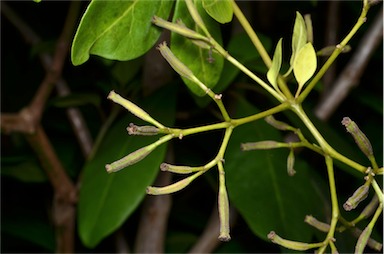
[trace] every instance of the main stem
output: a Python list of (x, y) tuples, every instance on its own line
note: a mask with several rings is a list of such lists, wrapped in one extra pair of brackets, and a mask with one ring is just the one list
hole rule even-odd
[(339, 153), (330, 146), (322, 136), (313, 124), (306, 114), (301, 105), (295, 102), (291, 104), (291, 110), (298, 115), (298, 116), (306, 126), (315, 138), (323, 150), (325, 154), (330, 156), (359, 171), (363, 174), (366, 170), (366, 167), (361, 165)]

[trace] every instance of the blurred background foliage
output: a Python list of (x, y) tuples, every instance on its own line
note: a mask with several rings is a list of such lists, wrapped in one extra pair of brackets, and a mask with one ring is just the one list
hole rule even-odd
[[(62, 75), (73, 93), (64, 98), (52, 93), (44, 110), (42, 124), (60, 159), (72, 180), (76, 182), (86, 163), (64, 110), (75, 105), (82, 113), (89, 128), (91, 136), (95, 139), (102, 125), (113, 111), (113, 105), (105, 99), (109, 91), (114, 89), (130, 96), (140, 105), (171, 86), (176, 94), (159, 102), (168, 109), (157, 114), (167, 116), (175, 109), (174, 127), (189, 127), (218, 121), (213, 113), (214, 107), (207, 99), (193, 96), (174, 73), (163, 88), (142, 86), (146, 61), (143, 57), (127, 62), (110, 61), (92, 55), (89, 61), (75, 68), (67, 57)], [(53, 191), (36, 156), (21, 134), (14, 133), (10, 135), (1, 133), (1, 252), (51, 252), (55, 250), (55, 234), (50, 211)], [(40, 44), (32, 47), (24, 41), (17, 29), (2, 15), (1, 20), (1, 111), (10, 113), (18, 111), (30, 102), (44, 76), (45, 72), (38, 58), (40, 52), (53, 52), (69, 6), (69, 2), (43, 1), (38, 4), (31, 1), (1, 1), (9, 5), (42, 39)], [(357, 123), (371, 141), (379, 166), (383, 160), (383, 72), (382, 44), (375, 51), (358, 85), (325, 124), (313, 118), (317, 126), (342, 154), (352, 155), (355, 160), (368, 164), (340, 122), (345, 115)], [(280, 36), (285, 38), (283, 53), (285, 60), (289, 60), (290, 42), (295, 12), (311, 13), (314, 31), (314, 43), (316, 50), (326, 46), (324, 39), (329, 1), (253, 1), (255, 2), (239, 2), (271, 54)], [(172, 195), (172, 207), (169, 219), (165, 245), (166, 252), (186, 252), (192, 247), (207, 223), (216, 199), (217, 173), (212, 170), (191, 184), (187, 189)], [(257, 207), (247, 199), (248, 208), (239, 204), (242, 192), (229, 192), (231, 200), (240, 211), (232, 230), (232, 240), (219, 246), (214, 252), (220, 253), (263, 252), (283, 252), (279, 247), (261, 239), (254, 228), (267, 232), (274, 229), (263, 228), (262, 222), (243, 215), (248, 212), (256, 213), (268, 207)], [(246, 77), (227, 66), (223, 73), (218, 86), (228, 81), (228, 87), (223, 93), (231, 114), (235, 115), (269, 108), (276, 104)], [(281, 166), (281, 174), (286, 174), (285, 164), (288, 151), (270, 152), (253, 152), (240, 155), (230, 146), (227, 152), (228, 188), (234, 190), (243, 188), (256, 191), (246, 198), (268, 198), (270, 194), (267, 188), (253, 182), (247, 187), (245, 181), (251, 172), (246, 172), (244, 176), (234, 170), (268, 156), (274, 156)], [(201, 165), (212, 159), (216, 152), (222, 136), (220, 132), (211, 132), (172, 142), (176, 164)], [(237, 25), (226, 24), (221, 27), (224, 46), (263, 78), (267, 70)], [(315, 187), (327, 191), (327, 177), (322, 157), (304, 150), (296, 154), (297, 172), (305, 173), (313, 182), (302, 180), (313, 187), (315, 183), (326, 186)], [(339, 26), (337, 34), (340, 41), (354, 23), (361, 11), (361, 3), (357, 1), (341, 1), (337, 18)], [(362, 178), (338, 167), (335, 173), (340, 203), (344, 202), (362, 182)], [(93, 247), (88, 247), (76, 236), (75, 252), (116, 252), (115, 239), (113, 233)], [(142, 207), (141, 202), (121, 227), (128, 245), (133, 246)], [(366, 23), (351, 42), (352, 51), (339, 57), (335, 65), (337, 74), (344, 68), (379, 8), (373, 8)], [(318, 104), (325, 89), (321, 82), (303, 104), (308, 113)], [(328, 209), (329, 193), (320, 193), (326, 200), (309, 200), (314, 215), (318, 212), (321, 220), (329, 211), (319, 213), (316, 209)], [(336, 241), (340, 252), (352, 252), (356, 239), (347, 234)], [(249, 125), (235, 140), (253, 141), (260, 138), (253, 130), (266, 127)], [(279, 114), (278, 119), (288, 121), (299, 128), (299, 122), (289, 114)], [(305, 225), (302, 218), (302, 225), (287, 222), (288, 232), (300, 231)], [(382, 220), (373, 235), (375, 239), (382, 239)], [(116, 124), (128, 114), (123, 110), (117, 117)], [(267, 130), (263, 135), (283, 138), (280, 133), (272, 134)], [(126, 133), (122, 132), (115, 140), (127, 139)], [(146, 112), (153, 112), (158, 107), (150, 104)], [(271, 220), (281, 211), (269, 211)], [(282, 209), (296, 209), (289, 204)], [(99, 167), (104, 174), (104, 161)], [(121, 143), (112, 142), (112, 146), (121, 146)], [(84, 11), (88, 2), (83, 2), (82, 7)], [(316, 232), (309, 241), (316, 240)], [(295, 237), (287, 233), (284, 237)]]

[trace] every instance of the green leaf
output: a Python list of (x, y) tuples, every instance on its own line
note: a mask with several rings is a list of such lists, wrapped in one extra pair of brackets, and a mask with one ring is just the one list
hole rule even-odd
[(302, 47), (306, 44), (307, 40), (307, 32), (306, 25), (304, 19), (300, 13), (296, 11), (296, 17), (293, 31), (292, 40), (292, 54), (290, 60), (290, 67), (288, 71), (284, 74), (285, 77), (289, 75), (292, 71), (294, 63), (298, 53)]
[[(220, 77), (224, 63), (223, 57), (216, 52), (201, 48), (182, 36), (172, 33), (171, 36), (171, 49), (175, 56), (189, 68), (197, 78), (205, 84), (208, 88), (213, 89), (217, 83)], [(184, 1), (177, 1), (173, 21), (174, 22), (180, 19), (187, 27), (199, 32), (201, 32), (192, 19), (189, 13), (186, 5)], [(196, 1), (196, 6), (208, 30), (218, 43), (222, 43), (220, 28), (217, 22), (214, 21), (204, 10), (200, 1)], [(184, 82), (193, 93), (198, 96), (203, 96), (207, 94), (193, 82), (183, 77)], [(210, 54), (214, 60), (213, 62), (209, 62)]]
[(297, 56), (293, 65), (293, 70), (294, 74), (299, 86), (296, 94), (297, 96), (300, 92), (305, 83), (312, 77), (316, 70), (317, 64), (316, 52), (315, 51), (311, 43), (307, 43), (302, 47), (297, 55)]
[[(325, 185), (312, 168), (297, 158), (295, 164), (296, 174), (292, 177), (288, 176), (286, 169), (286, 159), (289, 153), (289, 149), (278, 149), (263, 151), (254, 151), (244, 152), (240, 150), (240, 143), (267, 140), (283, 140), (280, 132), (270, 127), (263, 119), (246, 125), (240, 126), (235, 129), (227, 149), (225, 159), (226, 179), (230, 201), (238, 210), (254, 233), (262, 239), (267, 240), (267, 234), (272, 230), (283, 237), (299, 241), (310, 241), (315, 232), (313, 228), (304, 223), (304, 219), (307, 214), (311, 214), (320, 220), (324, 219), (324, 211), (328, 205), (323, 203), (323, 193), (328, 193)], [(256, 113), (259, 111), (245, 101), (240, 101), (236, 109), (236, 118)]]
[(88, 60), (91, 53), (108, 59), (123, 60), (121, 61), (137, 58), (149, 50), (159, 38), (161, 31), (151, 24), (151, 20), (154, 15), (167, 19), (171, 9), (173, 2), (164, 0), (160, 1), (142, 1), (138, 0), (128, 1), (123, 0), (115, 1), (93, 0), (89, 5), (81, 20), (74, 38), (71, 55), (73, 65), (78, 65), (82, 64)]
[(296, 17), (293, 31), (292, 42), (292, 55), (290, 61), (291, 66), (293, 65), (297, 55), (300, 50), (307, 42), (307, 32), (305, 23), (304, 19), (300, 13), (296, 11)]
[[(47, 217), (45, 220), (41, 218), (24, 207), (25, 210), (21, 209), (11, 215), (6, 215), (2, 214), (2, 220), (1, 229), (3, 241), (4, 241), (4, 233), (18, 238), (19, 244), (25, 240), (43, 248), (48, 252), (54, 252), (55, 248), (55, 235), (54, 228), (50, 224)], [(4, 247), (4, 242), (2, 247)]]
[[(151, 185), (158, 171), (165, 154), (166, 149), (166, 145), (161, 145), (143, 160), (131, 166), (116, 173), (108, 174), (105, 169), (105, 164), (110, 163), (136, 150), (157, 140), (160, 136), (128, 136), (127, 131), (125, 129), (131, 122), (143, 125), (142, 121), (127, 112), (128, 116), (117, 123), (109, 130), (102, 143), (93, 160), (85, 165), (83, 179), (80, 191), (79, 209), (78, 218), (79, 224), (78, 228), (80, 237), (85, 245), (91, 248), (95, 246), (104, 238), (110, 234), (119, 227), (136, 208), (144, 197), (147, 186)], [(144, 102), (138, 104), (144, 108), (149, 108), (152, 115), (165, 123), (170, 124), (174, 121), (175, 109), (175, 98), (174, 87), (168, 88), (161, 90), (159, 94), (155, 94)]]
[(227, 0), (203, 0), (202, 3), (204, 8), (208, 14), (218, 22), (223, 24), (231, 21), (233, 16), (233, 11), (231, 1)]
[(19, 181), (33, 183), (46, 182), (47, 178), (45, 173), (41, 167), (36, 159), (28, 156), (17, 156), (13, 157), (1, 157), (1, 176), (7, 176), (12, 177), (19, 180)]
[(278, 91), (277, 80), (278, 75), (281, 68), (282, 60), (282, 37), (278, 42), (275, 50), (273, 58), (271, 67), (268, 71), (267, 74), (267, 78), (268, 80), (272, 85), (276, 91)]

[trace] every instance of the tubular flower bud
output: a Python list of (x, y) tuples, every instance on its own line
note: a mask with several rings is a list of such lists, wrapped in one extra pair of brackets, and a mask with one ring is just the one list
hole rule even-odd
[(369, 185), (367, 184), (363, 184), (365, 185), (360, 186), (346, 202), (344, 203), (343, 208), (347, 211), (349, 211), (355, 209), (361, 201), (363, 201), (368, 195), (369, 189)]
[(141, 148), (129, 154), (121, 159), (114, 162), (105, 166), (107, 172), (109, 173), (116, 172), (124, 168), (134, 164), (140, 161), (146, 157), (148, 155), (158, 146), (162, 144), (171, 139), (172, 139), (172, 135), (171, 134), (161, 138), (157, 141), (151, 144)]
[(294, 148), (293, 150), (291, 147), (290, 152), (287, 159), (287, 172), (289, 176), (293, 176), (296, 172), (294, 168), (295, 159), (294, 152)]
[(328, 232), (330, 228), (330, 225), (326, 223), (318, 221), (318, 220), (311, 215), (307, 215), (304, 221), (308, 224), (323, 232)]
[(178, 166), (165, 163), (163, 163), (160, 165), (160, 169), (163, 171), (174, 172), (172, 173), (186, 174), (198, 171), (204, 170), (204, 167), (198, 167), (182, 166)]
[(152, 19), (152, 23), (158, 26), (166, 29), (179, 34), (190, 39), (197, 40), (205, 41), (208, 40), (204, 36), (200, 34), (195, 31), (188, 28), (180, 21), (175, 24), (176, 23), (169, 22), (159, 17), (155, 16)]
[(184, 77), (193, 81), (196, 79), (196, 78), (190, 69), (181, 62), (172, 52), (168, 47), (165, 41), (164, 42), (159, 44), (160, 45), (156, 48), (160, 51), (161, 54), (176, 72), (183, 77)]
[(296, 131), (296, 128), (293, 127), (283, 122), (277, 120), (271, 115), (264, 118), (264, 120), (269, 124), (275, 128), (279, 130), (283, 130), (284, 131), (288, 130), (292, 131)]
[(108, 98), (118, 104), (119, 104), (138, 117), (143, 120), (156, 126), (160, 128), (164, 128), (164, 126), (151, 117), (149, 114), (133, 103), (126, 99), (122, 97), (118, 94), (113, 91), (111, 91), (108, 96)]
[(373, 154), (373, 150), (371, 144), (369, 140), (366, 136), (359, 128), (356, 123), (349, 118), (350, 117), (344, 117), (341, 123), (346, 127), (347, 131), (348, 132), (352, 135), (356, 143), (362, 152), (369, 158), (374, 155)]
[(206, 93), (210, 95), (213, 99), (215, 95), (214, 95), (212, 91), (195, 76), (190, 69), (181, 62), (171, 51), (168, 47), (166, 43), (167, 42), (164, 42), (160, 44), (157, 48), (165, 59), (178, 74), (190, 80), (196, 84)]
[(320, 247), (324, 244), (322, 243), (312, 243), (312, 244), (300, 242), (293, 241), (284, 239), (279, 236), (273, 231), (271, 231), (268, 235), (267, 237), (274, 243), (287, 248), (294, 250), (301, 250), (301, 251), (310, 249)]
[(371, 216), (377, 207), (379, 203), (379, 201), (377, 195), (375, 195), (372, 199), (370, 203), (365, 207), (361, 213), (361, 216), (364, 216), (364, 218), (367, 218)]
[(221, 162), (218, 164), (219, 172), (219, 184), (218, 203), (218, 207), (220, 223), (220, 233), (218, 239), (221, 241), (227, 242), (231, 239), (230, 235), (229, 216), (229, 205), (227, 192), (225, 184), (225, 174), (223, 166)]
[(127, 128), (128, 134), (131, 135), (138, 135), (147, 136), (156, 135), (159, 133), (159, 129), (153, 126), (136, 126), (135, 124), (131, 123), (130, 124)]
[(203, 173), (205, 171), (201, 171), (196, 173), (195, 174), (190, 176), (170, 185), (163, 187), (153, 187), (151, 186), (147, 187), (147, 191), (146, 189), (147, 194), (154, 195), (161, 195), (173, 193), (178, 191), (181, 190), (187, 186), (195, 179)]
[(279, 148), (287, 146), (287, 144), (274, 141), (266, 140), (268, 141), (250, 142), (241, 144), (241, 150), (245, 151), (254, 150), (266, 150), (270, 149)]
[(364, 250), (366, 246), (372, 232), (372, 228), (368, 226), (362, 231), (362, 232), (358, 239), (357, 243), (355, 247), (355, 253), (363, 253)]

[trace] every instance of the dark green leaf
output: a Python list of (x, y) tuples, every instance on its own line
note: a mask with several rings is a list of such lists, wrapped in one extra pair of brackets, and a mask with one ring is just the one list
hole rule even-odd
[(233, 16), (233, 12), (232, 5), (230, 0), (203, 0), (202, 3), (204, 8), (208, 14), (218, 22), (221, 23), (227, 23), (231, 21)]
[[(185, 64), (193, 73), (193, 74), (209, 88), (214, 88), (220, 77), (223, 68), (224, 60), (222, 56), (208, 49), (201, 48), (184, 37), (174, 33), (171, 34), (171, 49), (175, 56)], [(180, 19), (187, 27), (200, 32), (200, 30), (194, 22), (188, 11), (187, 7), (184, 1), (178, 1), (176, 4), (175, 13), (173, 19), (173, 23)], [(208, 30), (218, 43), (222, 43), (220, 28), (218, 24), (211, 18), (208, 15), (202, 7), (201, 2), (197, 1), (196, 6)], [(203, 96), (207, 94), (193, 82), (183, 77), (184, 82), (193, 93), (199, 96)], [(210, 57), (214, 59), (214, 61), (209, 61)]]
[[(314, 229), (304, 223), (305, 215), (312, 214), (322, 220), (325, 206), (321, 193), (327, 193), (322, 182), (313, 169), (301, 161), (297, 159), (295, 164), (296, 174), (292, 177), (288, 176), (286, 169), (286, 159), (290, 150), (280, 149), (261, 151), (254, 151), (246, 152), (240, 151), (240, 144), (244, 142), (267, 140), (268, 139), (282, 141), (280, 133), (262, 120), (236, 128), (230, 141), (225, 158), (225, 164), (227, 184), (230, 200), (238, 209), (254, 233), (262, 239), (267, 240), (267, 234), (272, 230), (282, 236), (293, 240), (310, 241), (314, 233)], [(257, 109), (242, 100), (238, 105), (236, 115), (237, 117), (257, 113)]]
[[(128, 116), (117, 123), (110, 129), (97, 153), (92, 161), (87, 164), (84, 169), (84, 176), (80, 191), (79, 210), (78, 218), (79, 222), (79, 234), (84, 244), (89, 247), (94, 247), (105, 237), (111, 233), (123, 223), (126, 219), (137, 207), (145, 195), (145, 190), (147, 186), (151, 185), (158, 171), (165, 154), (166, 149), (166, 145), (162, 145), (155, 150), (143, 160), (131, 166), (116, 173), (108, 174), (105, 169), (105, 164), (110, 163), (140, 148), (153, 142), (159, 138), (158, 136), (128, 136), (127, 131), (125, 129), (131, 122), (143, 125), (142, 121), (126, 112)], [(165, 124), (170, 124), (174, 121), (175, 95), (174, 91), (168, 88), (161, 91), (139, 105), (146, 109), (150, 109), (151, 114)]]
[(98, 55), (105, 58), (119, 60), (128, 60), (136, 58), (148, 51), (155, 43), (160, 35), (161, 31), (151, 24), (151, 20), (154, 15), (167, 19), (173, 3), (172, 1), (143, 1), (139, 0), (127, 1), (123, 0), (117, 1), (113, 1), (93, 0), (89, 5), (85, 13), (82, 18), (73, 42), (71, 56), (74, 65), (80, 65), (88, 60), (90, 54)]
[(21, 239), (26, 240), (32, 243), (42, 247), (48, 251), (46, 252), (53, 252), (55, 248), (55, 244), (54, 229), (48, 225), (48, 221), (43, 221), (39, 218), (38, 218), (33, 214), (25, 212), (24, 214), (16, 216), (6, 216), (2, 215), (1, 230), (3, 235), (5, 233), (16, 237), (20, 240)]
[(43, 182), (47, 181), (47, 177), (37, 161), (33, 158), (23, 157), (1, 157), (1, 175), (12, 177), (17, 179), (23, 182), (35, 182), (33, 183)]

